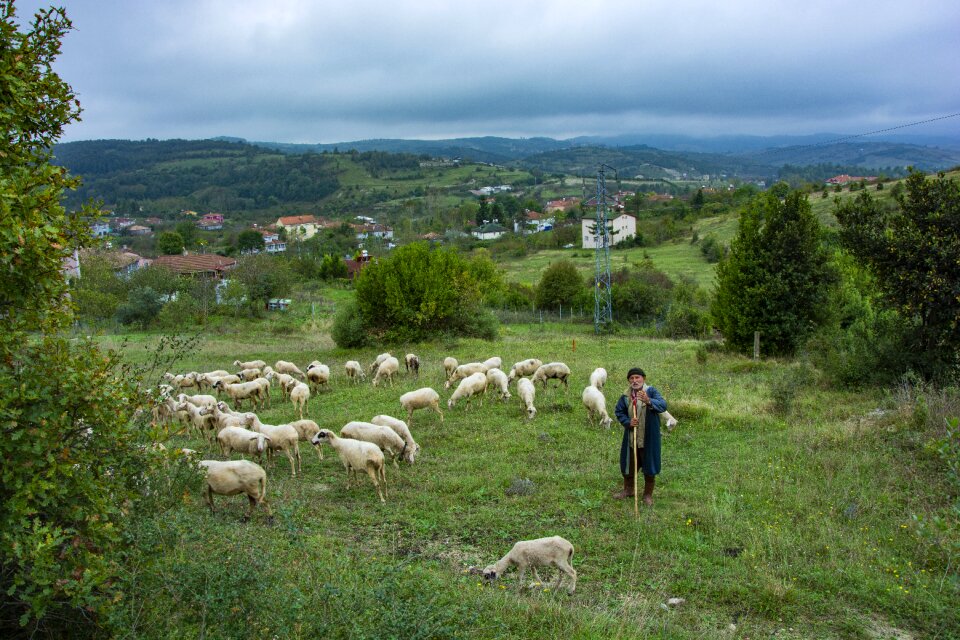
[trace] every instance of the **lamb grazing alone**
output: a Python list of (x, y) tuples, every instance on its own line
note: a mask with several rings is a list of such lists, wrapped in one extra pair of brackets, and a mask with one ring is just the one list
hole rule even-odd
[(514, 380), (518, 378), (533, 375), (539, 367), (543, 364), (541, 360), (534, 358), (532, 358), (515, 363), (508, 374), (508, 381), (512, 382)]
[(537, 411), (534, 405), (535, 393), (535, 387), (529, 378), (519, 378), (517, 385), (517, 392), (526, 409), (527, 415), (527, 419), (532, 419), (536, 416)]
[(573, 544), (559, 535), (537, 539), (517, 542), (509, 552), (498, 561), (484, 569), (483, 574), (488, 581), (495, 581), (500, 577), (513, 565), (519, 569), (519, 584), (523, 587), (525, 574), (528, 567), (533, 569), (534, 577), (541, 583), (536, 567), (556, 567), (559, 571), (553, 589), (559, 588), (565, 573), (569, 578), (568, 593), (573, 594), (576, 586), (577, 574), (571, 565), (574, 549)]
[(266, 497), (266, 474), (263, 468), (253, 462), (245, 460), (227, 461), (202, 460), (197, 464), (206, 470), (206, 483), (205, 498), (212, 512), (215, 512), (213, 501), (213, 494), (230, 496), (240, 494), (247, 495), (249, 502), (249, 510), (244, 519), (249, 519), (257, 506), (262, 504), (267, 513), (268, 517), (272, 519), (272, 513)]
[(486, 390), (487, 386), (487, 378), (485, 372), (477, 372), (462, 380), (457, 388), (448, 401), (448, 409), (452, 409), (458, 400), (462, 399), (466, 399), (467, 403), (467, 409), (469, 409), (471, 401), (474, 396), (480, 396), (480, 406), (482, 406), (482, 397)]
[(390, 356), (383, 361), (377, 368), (373, 381), (373, 386), (377, 386), (381, 380), (386, 379), (390, 382), (391, 388), (393, 385), (393, 377), (399, 370), (399, 362), (397, 358)]
[(345, 363), (345, 375), (355, 383), (365, 379), (365, 374), (359, 362), (354, 360), (350, 360)]
[(605, 428), (609, 429), (611, 425), (612, 420), (607, 411), (604, 394), (596, 387), (591, 385), (584, 388), (582, 395), (582, 401), (588, 412), (588, 420), (592, 423), (596, 417), (600, 417), (600, 425)]
[(545, 390), (547, 386), (548, 379), (556, 379), (564, 385), (566, 390), (568, 387), (568, 378), (571, 372), (568, 366), (561, 362), (554, 362), (545, 364), (538, 368), (532, 377), (533, 383), (541, 382)]
[(330, 370), (328, 366), (317, 361), (313, 361), (307, 368), (306, 375), (308, 383), (317, 391), (322, 385), (329, 389)]
[(235, 360), (233, 364), (236, 367), (240, 369), (248, 369), (257, 368), (262, 369), (266, 366), (266, 362), (262, 360), (255, 360), (244, 362), (239, 360)]
[(301, 382), (297, 382), (290, 390), (289, 396), (292, 403), (299, 413), (299, 418), (303, 419), (305, 409), (310, 397), (310, 387), (306, 384)]
[(378, 446), (385, 455), (391, 457), (395, 468), (400, 469), (397, 460), (406, 455), (406, 444), (402, 437), (389, 427), (361, 421), (350, 421), (340, 431), (340, 437), (354, 439), (372, 443)]
[[(358, 471), (365, 471), (371, 479), (382, 503), (386, 503), (387, 482), (385, 472), (384, 455), (378, 446), (371, 443), (337, 436), (331, 431), (326, 429), (321, 429), (311, 442), (316, 446), (323, 444), (328, 444), (335, 449), (348, 475), (347, 487), (350, 488), (353, 476)], [(384, 486), (381, 491), (381, 480)]]
[(499, 368), (491, 368), (486, 373), (488, 384), (493, 385), (497, 388), (500, 398), (505, 401), (511, 397), (509, 390), (509, 382), (506, 374)]
[(598, 367), (590, 374), (590, 384), (596, 388), (602, 390), (607, 380), (607, 371), (603, 368)]
[(408, 422), (412, 425), (412, 415), (415, 410), (425, 408), (433, 408), (440, 416), (443, 423), (443, 414), (439, 407), (439, 402), (440, 396), (436, 391), (429, 387), (419, 389), (403, 394), (399, 399), (402, 406), (408, 413)]
[(419, 376), (420, 361), (419, 357), (412, 353), (405, 354), (405, 370), (408, 374), (412, 371), (415, 377)]
[(484, 373), (490, 368), (482, 362), (475, 362), (459, 365), (449, 377), (444, 386), (445, 389), (449, 389), (453, 383), (464, 379), (477, 372)]
[(294, 363), (288, 361), (278, 360), (274, 365), (274, 370), (279, 373), (286, 373), (297, 377), (302, 380), (306, 376)]
[[(319, 432), (319, 427), (316, 422), (308, 419), (302, 419), (290, 423), (290, 426), (297, 430), (300, 441), (311, 442), (313, 437)], [(318, 454), (319, 460), (323, 460), (322, 448), (316, 446), (315, 448)]]
[(420, 447), (415, 441), (406, 422), (390, 416), (380, 414), (371, 419), (372, 424), (385, 426), (392, 429), (404, 440), (406, 447), (403, 458), (409, 463), (413, 464), (417, 455), (420, 451)]
[(443, 361), (443, 365), (445, 372), (445, 377), (449, 378), (457, 368), (459, 364), (456, 358), (450, 357), (446, 357)]

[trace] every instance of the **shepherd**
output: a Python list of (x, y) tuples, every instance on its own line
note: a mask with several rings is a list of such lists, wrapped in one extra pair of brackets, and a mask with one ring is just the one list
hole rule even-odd
[(627, 376), (629, 387), (620, 398), (615, 409), (615, 414), (624, 429), (620, 455), (620, 466), (624, 481), (622, 491), (613, 494), (616, 499), (636, 498), (638, 470), (642, 470), (644, 480), (643, 503), (648, 506), (652, 506), (655, 478), (661, 467), (661, 455), (660, 414), (666, 411), (667, 407), (666, 401), (657, 389), (645, 383), (646, 375), (643, 369), (635, 367), (629, 370)]

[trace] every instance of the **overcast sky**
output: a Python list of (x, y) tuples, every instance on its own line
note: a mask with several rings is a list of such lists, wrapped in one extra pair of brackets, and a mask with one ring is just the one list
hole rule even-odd
[[(374, 138), (440, 138), (487, 135), (515, 137), (679, 133), (701, 136), (736, 134), (863, 133), (960, 112), (960, 3), (956, 0), (803, 0), (631, 0), (554, 1), (498, 0), (61, 0), (74, 24), (56, 69), (78, 94), (84, 110), (82, 122), (70, 126), (62, 140), (170, 138), (195, 139), (226, 135), (261, 141), (325, 143)], [(960, 131), (960, 116), (904, 130), (918, 135)], [(21, 21), (49, 2), (15, 0)]]

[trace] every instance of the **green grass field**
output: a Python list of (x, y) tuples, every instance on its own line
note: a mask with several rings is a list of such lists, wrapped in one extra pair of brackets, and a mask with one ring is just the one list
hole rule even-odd
[[(342, 371), (346, 359), (370, 363), (377, 352), (336, 349), (324, 333), (310, 332), (294, 337), (263, 333), (209, 335), (179, 364), (181, 371), (231, 368), (234, 359), (324, 361), (333, 370), (331, 388), (311, 398), (307, 416), (328, 429), (383, 413), (401, 417), (398, 397), (406, 391), (430, 385), (443, 397), (444, 420), (427, 411), (415, 413), (411, 429), (423, 452), (414, 466), (388, 467), (389, 500), (382, 506), (366, 478), (348, 491), (336, 453), (326, 448), (324, 460), (302, 445), (303, 477), (293, 479), (284, 456), (267, 466), (274, 523), (260, 515), (241, 523), (246, 500), (218, 497), (219, 511), (211, 516), (194, 484), (164, 516), (136, 524), (131, 540), (139, 551), (124, 580), (124, 593), (112, 616), (131, 638), (317, 638), (945, 638), (960, 635), (955, 548), (924, 524), (947, 509), (948, 491), (908, 407), (882, 391), (841, 392), (822, 384), (816, 371), (798, 363), (750, 360), (707, 350), (698, 342), (647, 340), (628, 333), (595, 338), (589, 326), (511, 325), (492, 343), (464, 340), (396, 348), (395, 355), (415, 350), (424, 362), (419, 381), (402, 373), (391, 388), (349, 384)], [(611, 413), (630, 366), (643, 365), (681, 424), (665, 438), (654, 506), (634, 517), (633, 505), (609, 497), (620, 481), (617, 459), (621, 432), (589, 425), (579, 397), (592, 369), (603, 365), (611, 376), (604, 393)], [(501, 355), (505, 366), (529, 357), (567, 362), (573, 371), (569, 389), (537, 390), (537, 418), (525, 421), (518, 398), (447, 410), (440, 360), (450, 354), (465, 362)], [(494, 562), (518, 540), (561, 534), (576, 545), (577, 594), (554, 593), (545, 585), (525, 589), (511, 572), (497, 585), (486, 585), (467, 569)], [(123, 347), (129, 360), (145, 362), (159, 337), (137, 333)], [(274, 392), (273, 407), (259, 412), (265, 423), (295, 420), (294, 409)], [(219, 457), (197, 437), (177, 436), (165, 444), (196, 447), (206, 456)], [(120, 346), (120, 338), (102, 337), (105, 345)], [(683, 605), (666, 607), (671, 597), (686, 599)], [(773, 411), (777, 399), (787, 412)]]

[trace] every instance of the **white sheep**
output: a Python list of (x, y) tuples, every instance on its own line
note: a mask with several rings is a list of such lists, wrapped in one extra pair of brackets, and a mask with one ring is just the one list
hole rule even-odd
[(296, 477), (299, 471), (302, 476), (302, 462), (299, 449), (299, 434), (297, 429), (288, 424), (277, 425), (263, 424), (256, 415), (251, 426), (251, 430), (264, 435), (268, 440), (268, 453), (271, 454), (276, 451), (283, 451), (290, 461), (292, 477)]
[(214, 419), (212, 415), (206, 413), (205, 409), (186, 401), (181, 401), (175, 407), (177, 411), (185, 411), (190, 421), (197, 430), (200, 435), (212, 442), (213, 440)]
[(206, 470), (206, 483), (205, 498), (211, 510), (211, 513), (215, 512), (213, 500), (213, 494), (230, 496), (240, 494), (247, 495), (249, 502), (249, 510), (245, 520), (252, 516), (255, 508), (259, 505), (263, 505), (268, 515), (272, 520), (272, 513), (266, 497), (266, 474), (263, 468), (252, 462), (245, 460), (226, 461), (202, 460), (197, 463)]
[(471, 401), (474, 396), (480, 396), (480, 406), (482, 406), (482, 397), (485, 393), (488, 384), (485, 372), (477, 372), (463, 379), (448, 401), (448, 409), (452, 409), (458, 400), (462, 399), (466, 399), (467, 403), (467, 409), (469, 409)]
[(257, 379), (261, 377), (261, 369), (257, 368), (250, 368), (246, 369), (243, 369), (236, 374), (238, 376), (244, 381), (251, 381)]
[(440, 416), (443, 423), (443, 414), (439, 407), (439, 402), (440, 396), (436, 391), (429, 387), (425, 387), (403, 394), (400, 398), (400, 404), (408, 412), (408, 420), (412, 425), (412, 415), (415, 410), (425, 408), (433, 408)]
[(365, 379), (365, 374), (362, 367), (358, 361), (350, 360), (345, 363), (345, 375), (355, 383)]
[(461, 365), (459, 365), (449, 377), (445, 383), (444, 388), (449, 389), (453, 383), (466, 378), (475, 373), (484, 373), (490, 368), (482, 362), (474, 362)]
[(400, 469), (397, 460), (406, 455), (406, 443), (403, 438), (388, 426), (379, 425), (367, 422), (357, 421), (350, 421), (340, 431), (340, 436), (372, 443), (378, 446), (384, 454), (392, 459), (395, 468)]
[(299, 381), (291, 375), (283, 373), (272, 372), (265, 377), (268, 381), (276, 380), (281, 391), (281, 396), (285, 398), (289, 397), (289, 392)]
[(492, 384), (497, 388), (500, 398), (505, 401), (511, 397), (509, 390), (509, 382), (506, 374), (500, 368), (491, 368), (486, 373), (488, 384)]
[(389, 352), (385, 352), (378, 355), (373, 363), (369, 367), (369, 374), (374, 375), (381, 364), (388, 358), (392, 357)]
[(483, 362), (489, 369), (495, 368), (502, 369), (502, 358), (495, 356), (488, 359)]
[[(382, 503), (386, 503), (387, 482), (385, 472), (385, 464), (383, 454), (379, 447), (371, 443), (345, 438), (340, 438), (331, 431), (326, 429), (321, 429), (311, 442), (316, 446), (323, 444), (329, 444), (337, 453), (348, 475), (347, 484), (349, 490), (353, 476), (358, 471), (365, 471), (375, 486), (378, 495)], [(381, 491), (381, 480), (383, 487)]]
[(228, 458), (233, 451), (240, 453), (255, 455), (261, 460), (268, 447), (269, 437), (264, 434), (236, 426), (228, 426), (220, 430), (216, 437), (221, 450), (221, 454)]
[(263, 388), (259, 380), (241, 383), (229, 384), (220, 379), (214, 383), (214, 389), (224, 390), (238, 408), (242, 401), (249, 399), (255, 408), (259, 408), (263, 401)]
[(242, 382), (241, 378), (234, 374), (228, 374), (223, 376), (208, 376), (206, 380), (209, 385), (218, 395), (222, 393), (222, 389), (218, 388), (216, 383), (219, 381), (228, 384), (234, 384)]
[(414, 439), (407, 423), (391, 416), (380, 414), (371, 419), (370, 423), (388, 427), (392, 429), (404, 440), (406, 447), (403, 458), (409, 463), (413, 464), (420, 450), (420, 446)]
[(527, 378), (519, 378), (517, 385), (517, 392), (526, 409), (527, 415), (527, 419), (532, 419), (536, 416), (537, 411), (534, 405), (535, 395), (535, 386), (531, 380)]
[(538, 368), (543, 364), (541, 360), (534, 358), (532, 358), (515, 363), (508, 373), (508, 380), (511, 382), (519, 377), (529, 376), (535, 373)]
[(299, 369), (296, 364), (288, 361), (278, 360), (274, 365), (274, 370), (279, 373), (286, 373), (295, 376), (302, 380), (305, 376), (304, 372)]
[(596, 417), (600, 417), (600, 426), (609, 430), (612, 420), (607, 411), (604, 394), (597, 387), (590, 385), (583, 390), (582, 397), (582, 401), (588, 412), (588, 420), (592, 423)]
[(218, 378), (228, 375), (230, 375), (228, 371), (224, 370), (216, 370), (207, 372), (199, 373), (196, 378), (198, 389), (202, 390), (206, 388), (212, 387), (213, 383)]
[(525, 573), (528, 567), (533, 569), (534, 577), (540, 582), (536, 567), (556, 567), (559, 571), (556, 581), (553, 586), (554, 590), (559, 587), (565, 574), (569, 577), (568, 593), (573, 594), (576, 586), (577, 574), (570, 563), (574, 554), (574, 546), (560, 535), (517, 542), (508, 553), (495, 563), (483, 569), (483, 576), (490, 581), (498, 580), (512, 565), (519, 569), (519, 584), (523, 586)]
[(449, 378), (457, 368), (459, 364), (456, 358), (450, 357), (446, 357), (443, 361), (443, 365), (445, 372), (445, 378)]
[(375, 376), (373, 380), (373, 386), (378, 386), (379, 382), (384, 379), (388, 379), (392, 388), (393, 384), (393, 377), (399, 370), (399, 362), (397, 358), (390, 356), (380, 363), (376, 370)]
[(241, 360), (235, 360), (232, 365), (240, 369), (245, 369), (258, 368), (262, 369), (266, 366), (266, 362), (262, 360), (255, 360), (244, 362), (239, 361)]
[(404, 365), (405, 363), (405, 372), (409, 373), (409, 372), (413, 371), (415, 377), (419, 377), (420, 360), (418, 356), (412, 353), (405, 354)]
[(590, 385), (602, 391), (607, 379), (607, 372), (603, 367), (598, 367), (590, 374)]
[(547, 386), (548, 379), (556, 379), (564, 385), (566, 390), (568, 387), (568, 378), (571, 372), (568, 366), (561, 362), (554, 362), (542, 365), (536, 371), (532, 377), (533, 383), (541, 382), (545, 390)]
[(303, 419), (304, 414), (310, 395), (310, 389), (308, 385), (298, 381), (290, 390), (289, 396), (292, 403), (299, 413), (299, 418)]
[(224, 428), (230, 426), (249, 427), (252, 423), (252, 417), (256, 415), (252, 413), (242, 413), (232, 411), (224, 402), (220, 402), (212, 408), (206, 408), (202, 409), (203, 412), (214, 416), (214, 425), (217, 433)]
[(209, 395), (201, 395), (197, 394), (193, 395), (189, 395), (181, 393), (177, 397), (177, 402), (188, 402), (198, 407), (212, 407), (216, 405), (217, 401), (216, 397)]
[[(299, 420), (290, 423), (290, 426), (297, 430), (299, 436), (299, 440), (310, 443), (312, 439), (319, 431), (319, 426), (312, 420), (305, 419)], [(318, 454), (319, 460), (323, 460), (322, 448), (318, 447), (314, 447)]]
[(307, 368), (306, 373), (306, 377), (308, 382), (315, 390), (319, 390), (322, 385), (329, 389), (330, 367), (317, 361), (313, 361)]

